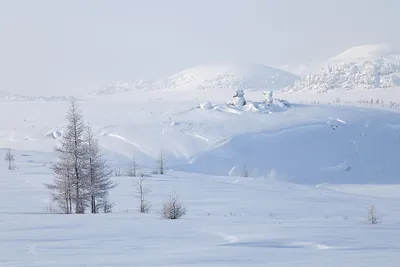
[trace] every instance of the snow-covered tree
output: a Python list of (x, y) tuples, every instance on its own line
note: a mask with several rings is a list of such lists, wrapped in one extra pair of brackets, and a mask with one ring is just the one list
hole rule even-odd
[(7, 163), (8, 165), (8, 170), (14, 170), (16, 168), (15, 163), (15, 157), (11, 149), (9, 149), (11, 148), (7, 149), (6, 154), (4, 159)]
[(100, 151), (98, 141), (94, 136), (92, 131), (90, 127), (87, 127), (85, 136), (87, 155), (86, 154), (87, 166), (86, 174), (87, 184), (89, 192), (91, 211), (93, 213), (97, 213), (104, 205), (109, 204), (107, 198), (109, 194), (109, 190), (115, 187), (116, 185), (111, 179), (112, 170), (108, 167), (106, 161)]
[(284, 89), (284, 91), (294, 92), (297, 91), (309, 91), (324, 92), (336, 89), (354, 89), (363, 88), (367, 89), (378, 88), (386, 88), (395, 87), (400, 85), (400, 60), (384, 60), (380, 58), (358, 62), (335, 62), (324, 68), (315, 74), (304, 76), (293, 84)]

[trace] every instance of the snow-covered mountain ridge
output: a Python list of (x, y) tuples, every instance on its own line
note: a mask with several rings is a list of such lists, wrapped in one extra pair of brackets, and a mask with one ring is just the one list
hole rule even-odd
[(145, 81), (141, 80), (130, 82), (118, 82), (100, 90), (91, 93), (91, 95), (99, 95), (119, 93), (136, 90), (153, 91), (159, 90), (166, 91), (180, 91), (224, 89), (233, 90), (241, 89), (258, 91), (271, 90), (275, 91), (283, 88), (291, 84), (300, 77), (293, 74), (260, 64), (248, 64), (237, 63), (233, 64), (217, 64), (201, 65), (181, 71), (164, 79), (153, 81)]

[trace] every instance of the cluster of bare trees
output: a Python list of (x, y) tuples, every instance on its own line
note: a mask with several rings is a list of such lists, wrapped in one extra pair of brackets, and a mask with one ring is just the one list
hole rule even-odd
[[(165, 219), (178, 219), (185, 215), (186, 215), (186, 209), (180, 200), (178, 195), (174, 191), (170, 196), (168, 200), (164, 202), (162, 208), (161, 212), (161, 216)], [(137, 178), (137, 197), (139, 201), (139, 207), (138, 211), (141, 213), (148, 213), (151, 208), (151, 202), (147, 200), (147, 196), (151, 191), (145, 187), (144, 182), (145, 178), (142, 176)]]
[(54, 179), (52, 184), (46, 184), (46, 187), (51, 190), (52, 200), (57, 203), (63, 212), (69, 214), (73, 213), (82, 214), (89, 208), (91, 213), (106, 212), (110, 212), (113, 204), (108, 201), (109, 191), (117, 185), (111, 179), (112, 170), (110, 170), (99, 149), (98, 141), (95, 137), (90, 127), (84, 123), (82, 113), (75, 101), (72, 101), (69, 108), (66, 118), (68, 123), (64, 132), (60, 140), (60, 145), (55, 149), (59, 159), (53, 164), (52, 169), (54, 172)]

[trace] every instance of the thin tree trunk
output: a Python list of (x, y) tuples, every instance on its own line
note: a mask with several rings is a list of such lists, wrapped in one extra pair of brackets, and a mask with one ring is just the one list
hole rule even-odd
[(68, 197), (68, 193), (66, 193), (65, 196), (66, 209), (66, 213), (69, 214), (69, 206)]

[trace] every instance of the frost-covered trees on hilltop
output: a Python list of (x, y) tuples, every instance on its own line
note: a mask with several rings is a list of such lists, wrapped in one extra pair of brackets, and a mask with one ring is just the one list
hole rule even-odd
[(307, 91), (324, 92), (335, 89), (349, 89), (364, 88), (368, 89), (373, 88), (386, 88), (398, 86), (400, 85), (400, 61), (386, 61), (381, 58), (371, 61), (365, 61), (360, 63), (352, 62), (343, 62), (330, 65), (316, 74), (304, 76), (293, 84), (293, 85), (286, 88), (285, 91), (294, 92), (303, 90)]
[(76, 213), (80, 214), (85, 213), (86, 208), (90, 206), (92, 213), (96, 213), (105, 204), (110, 205), (107, 200), (109, 188), (110, 189), (116, 186), (110, 179), (111, 173), (101, 155), (98, 146), (98, 141), (93, 135), (90, 129), (84, 124), (81, 110), (74, 101), (72, 101), (66, 118), (68, 122), (67, 126), (60, 139), (60, 145), (55, 149), (59, 159), (53, 164), (52, 168), (54, 172), (54, 179), (52, 184), (46, 184), (47, 188), (51, 190), (53, 201), (57, 203), (64, 213)]

